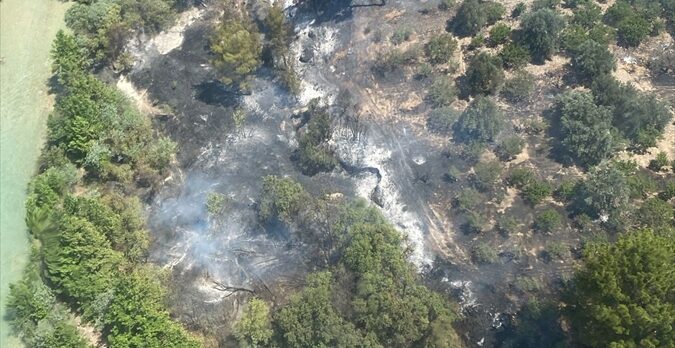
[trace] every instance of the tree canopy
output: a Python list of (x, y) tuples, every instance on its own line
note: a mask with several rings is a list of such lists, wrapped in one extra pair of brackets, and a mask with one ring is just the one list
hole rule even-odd
[(658, 235), (651, 231), (646, 230), (628, 233), (620, 238), (614, 245), (606, 243), (588, 245), (584, 252), (584, 268), (575, 275), (570, 306), (571, 316), (576, 336), (583, 345), (595, 347), (667, 347), (675, 345), (675, 331), (672, 326), (675, 321), (675, 276), (675, 244), (672, 234)]

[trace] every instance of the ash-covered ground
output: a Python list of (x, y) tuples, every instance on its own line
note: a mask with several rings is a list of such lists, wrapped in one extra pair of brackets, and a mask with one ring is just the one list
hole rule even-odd
[[(225, 338), (240, 306), (251, 293), (279, 301), (300, 287), (305, 274), (317, 267), (306, 255), (303, 245), (289, 238), (290, 233), (279, 226), (261, 226), (257, 219), (255, 203), (261, 192), (262, 178), (267, 175), (290, 176), (302, 183), (309, 192), (318, 195), (340, 194), (347, 198), (361, 197), (380, 207), (382, 212), (407, 238), (413, 262), (425, 276), (429, 284), (461, 303), (465, 317), (460, 331), (474, 345), (496, 346), (495, 335), (524, 302), (509, 284), (522, 275), (555, 280), (566, 265), (540, 261), (536, 254), (515, 255), (498, 235), (494, 243), (500, 244), (501, 263), (477, 267), (469, 263), (468, 250), (477, 237), (463, 234), (450, 211), (450, 201), (456, 191), (443, 179), (449, 165), (458, 160), (446, 152), (444, 142), (426, 133), (419, 117), (429, 111), (421, 96), (428, 82), (414, 80), (402, 74), (380, 79), (370, 69), (380, 47), (372, 32), (390, 30), (396, 21), (407, 21), (408, 26), (424, 22), (428, 28), (433, 21), (422, 14), (433, 2), (404, 0), (369, 3), (364, 2), (335, 1), (319, 10), (290, 6), (286, 9), (298, 35), (293, 45), (302, 82), (300, 95), (295, 98), (279, 87), (272, 72), (263, 67), (252, 82), (250, 94), (237, 94), (221, 84), (209, 64), (208, 37), (219, 18), (219, 11), (207, 5), (186, 12), (175, 28), (155, 38), (143, 38), (133, 45), (138, 63), (126, 78), (134, 84), (138, 103), (149, 103), (157, 124), (179, 144), (178, 165), (153, 200), (150, 219), (155, 238), (151, 259), (172, 271), (174, 282), (173, 311), (191, 330), (209, 330)], [(303, 176), (290, 158), (297, 146), (295, 114), (315, 98), (335, 107), (337, 97), (346, 90), (352, 97), (352, 107), (361, 125), (356, 131), (337, 122), (331, 142), (342, 164), (334, 172)], [(206, 211), (206, 198), (214, 191), (227, 197), (223, 215), (214, 218)], [(244, 110), (247, 116), (243, 126), (235, 129), (231, 116), (236, 109)], [(251, 13), (264, 12), (264, 4), (251, 3)], [(457, 167), (469, 170), (467, 165), (457, 161)], [(444, 30), (442, 23), (434, 30)]]

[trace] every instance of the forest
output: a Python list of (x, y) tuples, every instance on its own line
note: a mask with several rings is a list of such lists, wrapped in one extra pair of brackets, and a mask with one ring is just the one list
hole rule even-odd
[[(22, 280), (10, 286), (9, 315), (14, 333), (29, 347), (675, 347), (675, 57), (675, 0), (638, 0), (430, 1), (302, 1), (76, 0), (66, 13), (67, 29), (59, 32), (52, 45), (50, 91), (56, 96), (37, 173), (28, 187), (25, 218), (33, 251)], [(221, 280), (223, 306), (191, 307), (202, 299), (188, 293), (191, 277), (218, 277), (204, 262), (242, 224), (247, 240), (267, 240), (284, 254), (298, 251), (301, 265), (284, 284), (286, 274), (266, 276), (244, 261), (259, 251), (237, 249), (237, 272), (252, 280), (236, 284)], [(167, 54), (145, 55), (133, 42), (147, 43), (183, 22), (189, 11), (199, 13), (193, 34), (186, 28), (182, 45)], [(184, 267), (164, 260), (170, 241), (181, 240), (179, 224), (189, 226), (214, 249), (194, 249), (194, 262)], [(192, 205), (180, 205), (183, 193), (172, 196), (179, 210), (157, 225), (161, 201), (174, 191), (199, 193)], [(119, 87), (120, 76), (127, 76), (152, 99), (151, 112)], [(465, 305), (467, 294), (447, 280), (470, 279), (481, 306)], [(389, 162), (357, 161), (350, 158), (358, 145), (366, 153), (390, 152)], [(263, 118), (249, 100), (258, 96), (279, 108)], [(424, 235), (419, 242), (404, 218), (417, 213)], [(196, 171), (212, 180), (202, 190), (188, 184)], [(325, 94), (307, 92), (311, 83), (335, 83)], [(213, 102), (197, 87), (215, 84)], [(364, 195), (358, 186), (369, 180), (377, 183)], [(270, 140), (255, 142), (268, 129), (274, 129)], [(480, 321), (501, 315), (500, 325)], [(332, 37), (334, 50), (322, 52)], [(372, 149), (366, 139), (381, 141)]]

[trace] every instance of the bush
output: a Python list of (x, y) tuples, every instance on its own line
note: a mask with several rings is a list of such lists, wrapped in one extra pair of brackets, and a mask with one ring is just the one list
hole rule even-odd
[(580, 187), (576, 200), (576, 204), (577, 211), (584, 213), (594, 218), (599, 218), (610, 227), (617, 228), (625, 228), (625, 221), (627, 214), (631, 211), (629, 207), (630, 203), (631, 190), (628, 183), (627, 174), (614, 164), (602, 164), (591, 169), (587, 178)]
[(659, 171), (668, 171), (668, 167), (664, 170), (664, 167), (666, 167), (670, 164), (670, 162), (666, 153), (662, 151), (657, 154), (656, 158), (650, 161), (649, 165), (649, 169), (650, 169), (657, 172)]
[(533, 3), (533, 10), (550, 9), (555, 9), (561, 2), (561, 0), (535, 0)]
[(522, 188), (522, 193), (526, 201), (532, 205), (536, 205), (542, 202), (545, 198), (550, 196), (553, 189), (549, 183), (545, 181), (533, 180)]
[(433, 67), (429, 64), (425, 62), (418, 65), (415, 72), (415, 78), (420, 80), (425, 79), (426, 79), (432, 76), (434, 72)]
[(496, 251), (492, 247), (485, 243), (478, 243), (471, 248), (471, 257), (473, 262), (479, 264), (490, 264), (494, 263), (498, 260), (498, 256)]
[(445, 64), (449, 62), (457, 48), (458, 43), (450, 34), (442, 33), (431, 38), (429, 42), (425, 46), (425, 53), (432, 64)]
[(531, 59), (529, 51), (524, 47), (517, 43), (507, 43), (502, 49), (499, 54), (499, 55), (505, 68), (514, 69), (524, 67)]
[(537, 214), (535, 218), (534, 227), (538, 232), (548, 233), (552, 232), (558, 228), (561, 224), (561, 216), (556, 210), (552, 208), (548, 208)]
[(566, 245), (559, 242), (553, 242), (555, 243), (551, 243), (546, 246), (546, 252), (551, 258), (555, 258), (561, 260), (563, 260), (569, 257), (570, 251), (569, 246)]
[(527, 10), (527, 6), (523, 3), (521, 2), (517, 4), (512, 11), (511, 16), (512, 18), (516, 18), (523, 14)]
[(413, 33), (412, 29), (405, 27), (401, 27), (403, 28), (397, 28), (392, 35), (391, 40), (391, 41), (394, 45), (398, 45), (404, 42), (409, 40)]
[(534, 76), (524, 71), (518, 71), (515, 76), (508, 80), (506, 82), (501, 92), (501, 95), (510, 102), (520, 102), (528, 100), (531, 95), (534, 91)]
[(498, 2), (494, 1), (485, 1), (482, 6), (487, 18), (487, 24), (491, 25), (495, 23), (499, 20), (502, 19), (506, 11), (503, 5)]
[(462, 175), (462, 173), (459, 169), (452, 165), (450, 165), (447, 171), (444, 176), (447, 181), (453, 183), (459, 181)]
[(505, 138), (501, 141), (497, 148), (497, 152), (500, 158), (505, 161), (509, 161), (513, 159), (522, 152), (525, 145), (525, 140), (518, 136), (513, 136)]
[(459, 36), (463, 37), (472, 36), (476, 34), (487, 24), (488, 20), (487, 15), (481, 3), (477, 0), (464, 0), (452, 22), (449, 23), (448, 27)]
[(441, 0), (439, 5), (439, 9), (445, 11), (449, 10), (450, 9), (456, 5), (456, 0)]
[(504, 82), (504, 74), (501, 61), (498, 57), (491, 56), (490, 54), (482, 52), (473, 57), (468, 68), (465, 76), (465, 80), (469, 94), (473, 95), (482, 94), (495, 94)]
[(520, 43), (524, 46), (528, 48), (535, 62), (541, 63), (552, 55), (558, 46), (560, 34), (565, 26), (564, 19), (557, 13), (549, 9), (541, 9), (526, 15), (521, 24), (522, 32), (520, 39)]
[(567, 92), (558, 99), (558, 107), (561, 118), (561, 143), (570, 156), (577, 162), (586, 166), (594, 165), (612, 156), (617, 145), (613, 134), (611, 109), (596, 105), (591, 94), (587, 92)]
[(496, 46), (507, 42), (511, 33), (511, 30), (509, 26), (503, 23), (499, 23), (494, 26), (490, 31), (489, 36), (489, 40), (491, 45)]
[(450, 78), (443, 76), (437, 78), (431, 86), (428, 93), (427, 98), (434, 106), (438, 107), (449, 106), (456, 98), (457, 94), (457, 90), (454, 83)]
[(254, 298), (249, 301), (244, 310), (241, 319), (235, 323), (235, 336), (243, 347), (251, 347), (264, 346), (268, 344), (272, 337), (273, 331), (271, 325), (270, 307), (265, 302), (256, 298)]
[(558, 187), (554, 192), (554, 197), (560, 201), (566, 202), (572, 199), (576, 192), (578, 184), (575, 180), (563, 180)]
[(663, 131), (671, 117), (667, 107), (652, 94), (638, 92), (633, 86), (621, 84), (610, 76), (600, 76), (591, 85), (592, 90), (598, 104), (612, 107), (613, 113), (613, 124), (622, 134), (626, 138), (630, 140), (636, 148), (641, 149), (656, 146), (656, 141)]
[(592, 40), (587, 40), (579, 46), (577, 55), (572, 60), (572, 67), (577, 75), (581, 80), (589, 83), (602, 75), (609, 75), (616, 67), (616, 62), (612, 53), (608, 50), (606, 46), (600, 44)]
[(508, 236), (515, 234), (519, 231), (520, 225), (517, 219), (511, 216), (502, 215), (497, 218), (497, 227), (500, 232)]
[(465, 188), (460, 191), (455, 197), (454, 203), (457, 208), (465, 212), (471, 211), (475, 209), (478, 205), (482, 203), (484, 198), (481, 193), (472, 188)]
[(461, 141), (468, 142), (488, 142), (493, 140), (503, 128), (504, 122), (503, 114), (497, 105), (492, 101), (486, 97), (477, 97), (467, 108), (461, 115), (454, 128), (455, 138)]
[(507, 181), (509, 185), (514, 186), (518, 188), (522, 188), (534, 181), (535, 179), (534, 173), (530, 169), (519, 167), (512, 169)]
[(637, 220), (637, 227), (642, 228), (648, 228), (657, 231), (666, 230), (673, 227), (673, 219), (675, 211), (670, 204), (658, 198), (654, 197), (646, 200), (640, 207), (635, 215), (635, 219)]
[(229, 18), (224, 20), (220, 25), (210, 40), (210, 50), (215, 56), (211, 62), (216, 70), (221, 74), (221, 81), (226, 84), (236, 84), (246, 88), (246, 81), (249, 75), (255, 71), (261, 64), (262, 45), (260, 41), (260, 35), (256, 26), (249, 20), (242, 17), (240, 18)]
[(290, 222), (294, 216), (299, 212), (303, 203), (305, 203), (306, 193), (300, 184), (289, 178), (280, 178), (276, 176), (267, 176), (263, 178), (263, 185), (262, 192), (258, 206), (258, 214), (262, 221), (269, 221), (274, 218), (278, 218), (283, 221)]
[(452, 131), (452, 127), (459, 117), (460, 113), (454, 109), (450, 107), (441, 107), (430, 112), (429, 116), (427, 120), (427, 129), (434, 133), (445, 134), (450, 134)]
[(491, 188), (499, 178), (502, 170), (500, 163), (495, 161), (491, 161), (489, 162), (480, 162), (474, 166), (474, 170), (473, 181), (477, 188), (481, 190), (487, 190)]
[(574, 14), (572, 18), (571, 23), (578, 25), (587, 29), (590, 29), (600, 24), (602, 17), (602, 9), (597, 5), (590, 2), (578, 7), (574, 10)]
[(636, 47), (646, 38), (647, 38), (652, 31), (652, 26), (650, 22), (644, 18), (638, 15), (631, 15), (631, 16), (621, 21), (617, 27), (617, 31), (620, 45), (621, 44), (628, 47)]

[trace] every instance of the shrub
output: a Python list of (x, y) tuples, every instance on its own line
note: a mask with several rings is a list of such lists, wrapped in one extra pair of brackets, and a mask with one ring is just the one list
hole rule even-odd
[(501, 141), (497, 148), (497, 151), (500, 158), (505, 161), (509, 161), (513, 159), (522, 152), (525, 145), (525, 141), (522, 137), (516, 136), (512, 136), (506, 138)]
[(613, 155), (616, 144), (613, 134), (611, 109), (596, 105), (591, 94), (587, 92), (567, 92), (559, 98), (558, 103), (559, 112), (561, 116), (561, 143), (574, 160), (583, 165), (588, 166), (597, 164)]
[(415, 74), (415, 78), (418, 79), (424, 79), (428, 78), (432, 76), (434, 71), (432, 66), (425, 62), (418, 65)]
[(471, 256), (474, 263), (481, 264), (490, 264), (494, 263), (498, 260), (498, 256), (496, 251), (492, 247), (485, 243), (478, 243), (471, 248)]
[(545, 181), (533, 180), (522, 188), (522, 193), (527, 202), (534, 206), (540, 203), (547, 197), (551, 195), (553, 189), (549, 183)]
[(465, 233), (470, 234), (478, 234), (482, 233), (486, 230), (488, 223), (486, 219), (480, 214), (474, 211), (470, 211), (465, 214), (466, 221), (461, 227)]
[(263, 185), (261, 197), (258, 206), (258, 214), (263, 221), (268, 221), (274, 218), (278, 218), (283, 221), (289, 222), (295, 214), (299, 212), (303, 203), (305, 203), (305, 192), (301, 185), (293, 180), (288, 178), (280, 178), (276, 176), (267, 176), (263, 178)]
[(552, 232), (558, 228), (561, 224), (561, 219), (560, 215), (556, 210), (552, 208), (548, 208), (537, 214), (535, 218), (534, 227), (538, 232), (548, 233)]
[(638, 15), (631, 15), (631, 16), (621, 21), (617, 27), (617, 31), (620, 44), (630, 47), (636, 47), (649, 35), (652, 30), (652, 26), (650, 22), (644, 18)]
[(475, 35), (477, 33), (487, 24), (488, 20), (487, 15), (481, 3), (477, 0), (464, 0), (453, 20), (447, 25), (458, 35), (464, 37)]
[(534, 173), (530, 169), (519, 167), (512, 169), (507, 181), (509, 185), (514, 186), (518, 188), (522, 188), (529, 184), (535, 180)]
[(592, 40), (587, 40), (579, 46), (577, 55), (572, 60), (572, 67), (575, 71), (576, 75), (583, 81), (589, 82), (593, 81), (600, 76), (610, 74), (616, 67), (615, 59), (612, 53), (608, 50), (606, 46), (600, 44)]
[(501, 92), (503, 97), (511, 102), (520, 102), (528, 100), (531, 95), (534, 91), (534, 76), (524, 71), (518, 71), (515, 76), (508, 80), (506, 82)]
[(665, 171), (668, 171), (667, 165), (668, 166), (670, 162), (666, 153), (662, 151), (657, 154), (656, 158), (650, 161), (649, 165), (649, 169), (650, 169), (657, 172), (660, 171), (664, 171), (664, 167), (665, 167)]
[(520, 39), (520, 43), (524, 46), (528, 48), (534, 60), (540, 63), (549, 58), (554, 53), (557, 48), (560, 34), (564, 27), (564, 19), (557, 13), (549, 9), (541, 9), (526, 15), (521, 24), (522, 32)]
[(425, 52), (429, 60), (433, 64), (445, 64), (449, 62), (452, 56), (457, 48), (458, 43), (451, 35), (446, 33), (442, 33), (431, 38), (429, 42), (425, 45)]
[(520, 225), (517, 219), (512, 216), (500, 215), (497, 220), (497, 227), (500, 232), (508, 236), (517, 233)]
[(585, 28), (590, 29), (594, 27), (600, 23), (602, 19), (602, 9), (598, 5), (588, 2), (590, 3), (585, 4), (582, 6), (578, 7), (574, 10), (574, 14), (572, 18), (571, 23), (581, 26)]
[(409, 40), (413, 33), (412, 29), (405, 27), (401, 27), (403, 28), (397, 28), (392, 35), (391, 40), (391, 41), (394, 45), (398, 45), (404, 42)]
[(489, 36), (489, 40), (491, 45), (496, 46), (507, 42), (511, 33), (511, 30), (509, 26), (503, 23), (499, 23), (494, 26), (490, 31)]
[(451, 104), (455, 99), (457, 95), (457, 90), (454, 83), (449, 77), (441, 76), (436, 79), (430, 88), (428, 94), (427, 98), (434, 106), (438, 107), (447, 106)]
[(456, 0), (441, 0), (439, 4), (439, 9), (445, 11), (446, 11), (450, 9), (456, 5)]
[(260, 36), (257, 28), (254, 23), (242, 17), (243, 18), (232, 18), (224, 20), (212, 37), (210, 41), (210, 49), (214, 56), (212, 63), (215, 68), (221, 75), (221, 81), (226, 84), (241, 84), (245, 87), (245, 81), (249, 75), (255, 71), (261, 64), (262, 45), (259, 38)]
[(516, 18), (523, 14), (526, 11), (527, 7), (524, 3), (521, 2), (517, 4), (512, 11), (511, 16), (512, 18)]
[(576, 192), (578, 184), (575, 180), (563, 180), (558, 187), (554, 192), (555, 198), (559, 200), (564, 202), (568, 201), (573, 198)]
[(472, 188), (465, 188), (460, 191), (455, 197), (454, 203), (457, 208), (465, 212), (471, 211), (475, 209), (479, 204), (483, 202), (484, 197), (481, 193)]
[(535, 0), (533, 3), (533, 8), (534, 10), (547, 9), (555, 9), (561, 2), (561, 0)]
[(427, 120), (427, 129), (435, 133), (444, 134), (450, 134), (452, 130), (452, 127), (461, 114), (454, 109), (450, 107), (441, 107), (430, 112), (429, 116)]
[(473, 181), (477, 188), (483, 190), (487, 190), (491, 188), (499, 178), (501, 173), (502, 168), (499, 162), (493, 161), (488, 162), (480, 162), (474, 166), (474, 170)]
[(486, 14), (487, 24), (495, 24), (498, 20), (502, 19), (506, 11), (503, 5), (498, 2), (494, 1), (486, 1), (482, 4), (483, 10)]
[(549, 244), (546, 246), (546, 252), (551, 258), (555, 258), (561, 260), (563, 260), (569, 257), (570, 251), (569, 247), (562, 243), (558, 242), (554, 242)]
[(501, 61), (498, 57), (494, 57), (489, 54), (482, 52), (473, 57), (465, 76), (465, 80), (469, 94), (473, 95), (480, 94), (495, 94), (504, 82), (504, 74)]
[(499, 55), (505, 68), (514, 69), (524, 67), (529, 61), (531, 59), (529, 51), (524, 47), (517, 43), (507, 43), (502, 49), (499, 54)]
[(447, 181), (452, 183), (456, 182), (461, 178), (462, 174), (462, 172), (456, 167), (452, 165), (450, 165), (447, 171), (444, 176)]
[(495, 103), (486, 97), (477, 97), (467, 108), (461, 115), (454, 128), (455, 138), (461, 141), (468, 142), (485, 142), (492, 141), (502, 129), (504, 122), (503, 115), (501, 111)]
[(637, 222), (637, 227), (642, 228), (649, 228), (657, 231), (661, 230), (665, 230), (673, 226), (674, 209), (670, 204), (658, 198), (654, 197), (646, 200), (640, 207), (635, 215)]

